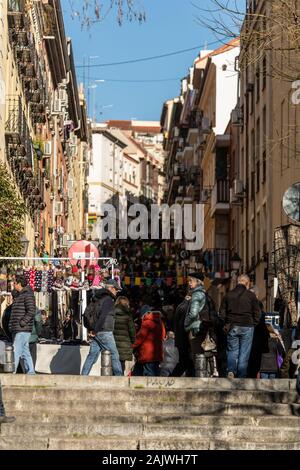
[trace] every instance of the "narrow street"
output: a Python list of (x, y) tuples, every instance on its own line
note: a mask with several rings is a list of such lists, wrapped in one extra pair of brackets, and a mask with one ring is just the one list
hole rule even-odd
[(200, 450), (300, 450), (300, 162), (299, 0), (247, 0), (243, 5), (225, 0), (165, 0), (159, 3), (148, 0), (0, 0), (0, 450), (83, 450), (112, 451), (101, 463), (138, 466), (137, 458), (114, 461), (116, 451), (165, 452), (149, 463), (163, 466), (173, 462), (174, 452), (195, 451), (193, 465), (200, 463)]

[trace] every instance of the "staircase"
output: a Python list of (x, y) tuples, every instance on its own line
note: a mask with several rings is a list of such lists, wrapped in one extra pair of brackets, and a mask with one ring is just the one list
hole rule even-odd
[(3, 393), (7, 414), (16, 416), (17, 422), (0, 426), (0, 450), (171, 450), (282, 449), (300, 450), (300, 398), (295, 389), (295, 380), (254, 380), (146, 378), (105, 377), (1, 375)]

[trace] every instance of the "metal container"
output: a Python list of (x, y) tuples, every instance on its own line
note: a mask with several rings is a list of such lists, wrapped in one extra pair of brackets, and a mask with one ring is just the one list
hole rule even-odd
[(111, 352), (107, 350), (106, 350), (102, 352), (101, 353), (101, 376), (112, 376), (112, 361)]
[(195, 376), (200, 378), (204, 378), (208, 377), (207, 364), (207, 360), (204, 354), (195, 354), (195, 361), (194, 359), (195, 365)]
[(14, 350), (13, 346), (6, 346), (5, 351), (5, 357), (4, 372), (7, 373), (14, 373), (15, 369), (14, 354)]

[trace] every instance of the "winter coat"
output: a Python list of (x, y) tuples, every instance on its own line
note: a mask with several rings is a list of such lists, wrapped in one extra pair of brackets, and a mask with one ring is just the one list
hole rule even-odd
[(184, 299), (182, 303), (179, 304), (176, 310), (174, 320), (175, 345), (178, 349), (180, 353), (185, 352), (189, 350), (189, 344), (188, 335), (184, 327), (185, 318), (190, 306), (190, 300)]
[(66, 320), (63, 324), (63, 337), (65, 341), (74, 340), (77, 338), (78, 334), (78, 327), (76, 321), (73, 319), (72, 319), (68, 321)]
[(163, 358), (163, 341), (166, 335), (165, 328), (163, 323), (159, 312), (152, 312), (143, 316), (141, 327), (138, 333), (137, 332), (136, 340), (132, 347), (135, 352), (136, 350), (137, 359), (140, 364), (150, 363), (155, 362), (162, 362)]
[(277, 353), (284, 357), (285, 353), (284, 349), (278, 337), (272, 334), (268, 337), (268, 352), (263, 353), (261, 359), (260, 372), (267, 373), (278, 373), (279, 369), (277, 359)]
[(160, 375), (166, 377), (170, 376), (172, 372), (173, 372), (179, 361), (179, 355), (178, 350), (175, 345), (175, 341), (174, 338), (169, 338), (165, 340), (163, 344), (163, 348), (164, 354), (163, 361), (160, 366)]
[(135, 331), (135, 326), (133, 320), (132, 312), (125, 307), (118, 305), (115, 309), (115, 317), (114, 336), (117, 348), (119, 353), (120, 361), (132, 361), (132, 345), (135, 341), (136, 334)]
[(114, 304), (115, 298), (108, 290), (103, 288), (104, 289), (96, 290), (95, 295), (95, 301), (98, 303), (97, 308), (99, 309), (98, 314), (98, 318), (96, 322), (95, 329), (95, 333), (104, 332), (113, 332), (114, 328), (115, 318), (115, 313)]
[(261, 312), (258, 300), (255, 294), (247, 289), (244, 285), (238, 283), (238, 286), (224, 296), (220, 310), (220, 317), (225, 323), (233, 326), (252, 327), (257, 326), (260, 320)]
[(196, 287), (196, 288), (192, 290), (192, 296), (188, 313), (186, 315), (184, 325), (186, 332), (191, 332), (195, 336), (199, 334), (201, 322), (199, 318), (199, 314), (205, 306), (206, 300), (206, 295), (204, 286), (201, 285)]
[(39, 336), (41, 335), (43, 323), (42, 325), (42, 318), (40, 310), (37, 309), (36, 314), (34, 318), (34, 320), (32, 332), (30, 337), (29, 342), (31, 344), (37, 343), (38, 341)]
[(9, 326), (10, 331), (14, 334), (22, 332), (26, 332), (31, 333), (33, 327), (34, 319), (36, 312), (36, 306), (34, 294), (30, 286), (26, 286), (16, 297), (13, 301)]

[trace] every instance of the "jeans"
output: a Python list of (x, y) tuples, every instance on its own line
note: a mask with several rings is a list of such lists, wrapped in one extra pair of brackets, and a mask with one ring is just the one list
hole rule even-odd
[(112, 370), (114, 376), (124, 376), (119, 358), (119, 354), (116, 345), (114, 337), (112, 332), (100, 332), (96, 334), (96, 339), (93, 340), (90, 346), (90, 350), (85, 362), (82, 370), (81, 375), (88, 376), (93, 366), (97, 361), (101, 351), (107, 350), (111, 352), (112, 362)]
[(5, 416), (5, 411), (4, 404), (2, 398), (2, 390), (1, 381), (0, 383), (0, 417)]
[(137, 362), (136, 363), (134, 367), (132, 375), (135, 376), (141, 376), (156, 377), (160, 376), (160, 373), (159, 362), (146, 363), (142, 364), (141, 364)]
[(260, 378), (263, 379), (273, 379), (277, 378), (277, 374), (275, 373), (262, 373), (261, 371), (260, 376)]
[(24, 361), (24, 364), (26, 373), (30, 375), (34, 375), (35, 373), (33, 362), (30, 352), (29, 345), (29, 340), (32, 333), (22, 332), (14, 334), (14, 339), (13, 345), (14, 349), (15, 369), (16, 374), (21, 357)]
[(254, 332), (254, 327), (245, 327), (235, 326), (229, 331), (227, 338), (227, 364), (228, 372), (234, 372), (235, 377), (242, 378), (246, 378), (249, 359), (252, 345)]

